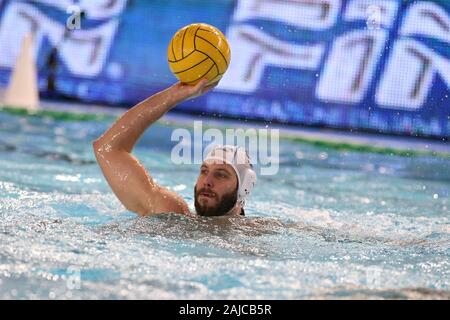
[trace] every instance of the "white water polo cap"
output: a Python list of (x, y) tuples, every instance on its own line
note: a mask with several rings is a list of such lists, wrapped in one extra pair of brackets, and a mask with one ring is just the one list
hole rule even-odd
[(237, 176), (238, 181), (237, 202), (242, 206), (244, 206), (245, 202), (255, 185), (257, 180), (255, 172), (249, 156), (246, 150), (241, 147), (230, 145), (220, 145), (214, 147), (207, 155), (204, 161), (207, 162), (214, 160), (231, 165)]

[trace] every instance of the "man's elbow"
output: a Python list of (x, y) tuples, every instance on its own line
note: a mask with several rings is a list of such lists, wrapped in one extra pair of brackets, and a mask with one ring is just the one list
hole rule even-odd
[(95, 153), (100, 150), (100, 148), (101, 144), (100, 139), (97, 139), (93, 141), (92, 144), (93, 149)]
[(94, 154), (95, 157), (99, 165), (102, 166), (102, 164), (108, 155), (107, 155), (106, 151), (107, 151), (106, 147), (107, 147), (103, 142), (98, 139), (93, 142), (92, 141), (92, 146)]
[(109, 149), (111, 149), (111, 146), (110, 146), (99, 138), (99, 139), (96, 140), (92, 142), (92, 145), (94, 153), (97, 156), (103, 154), (104, 152), (108, 152)]

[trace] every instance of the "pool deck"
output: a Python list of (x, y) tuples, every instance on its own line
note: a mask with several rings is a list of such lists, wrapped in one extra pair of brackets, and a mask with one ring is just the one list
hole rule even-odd
[[(194, 121), (202, 120), (206, 122), (204, 127), (231, 128), (235, 128), (276, 129), (280, 129), (280, 137), (288, 137), (305, 141), (330, 143), (334, 145), (341, 145), (366, 146), (377, 149), (381, 149), (430, 153), (436, 153), (450, 155), (450, 142), (421, 138), (384, 135), (377, 134), (334, 130), (332, 129), (276, 124), (271, 124), (266, 127), (266, 123), (250, 122), (245, 122), (234, 120), (193, 115), (172, 112), (165, 115), (160, 121), (173, 125), (192, 126)], [(73, 113), (98, 114), (114, 116), (119, 116), (127, 110), (126, 108), (110, 107), (100, 105), (73, 103), (49, 101), (41, 101), (41, 110), (52, 111), (60, 111)]]

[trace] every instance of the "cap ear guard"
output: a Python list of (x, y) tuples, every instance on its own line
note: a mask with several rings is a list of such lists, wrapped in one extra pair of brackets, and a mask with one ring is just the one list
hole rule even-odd
[(238, 195), (238, 200), (242, 206), (245, 204), (245, 200), (247, 199), (255, 185), (257, 180), (255, 171), (251, 168), (247, 168), (243, 174), (243, 178), (239, 186)]

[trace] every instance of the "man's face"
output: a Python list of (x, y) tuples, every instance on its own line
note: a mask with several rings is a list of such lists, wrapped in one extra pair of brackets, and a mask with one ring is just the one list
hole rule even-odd
[(202, 216), (220, 216), (225, 214), (235, 206), (237, 199), (237, 194), (238, 180), (235, 172), (230, 165), (216, 162), (204, 162), (201, 167), (199, 176), (194, 190), (195, 194), (195, 206), (197, 213)]

